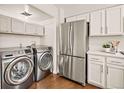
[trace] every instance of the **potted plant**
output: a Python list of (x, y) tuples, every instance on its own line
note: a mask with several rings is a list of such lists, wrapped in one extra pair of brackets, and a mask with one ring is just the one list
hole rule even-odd
[(105, 45), (104, 43), (102, 47), (105, 49), (106, 52), (110, 52), (110, 46), (111, 48), (110, 44), (106, 43)]

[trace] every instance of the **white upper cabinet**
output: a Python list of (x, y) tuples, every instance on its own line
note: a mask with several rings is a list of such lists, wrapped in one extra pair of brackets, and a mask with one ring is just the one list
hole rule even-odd
[(66, 22), (70, 22), (78, 20), (77, 19), (77, 17), (75, 16), (73, 17), (66, 18)]
[(105, 11), (99, 10), (101, 11), (96, 11), (91, 13), (90, 16), (90, 36), (103, 35), (105, 31), (104, 31), (103, 27), (104, 29), (104, 21), (103, 21), (105, 16), (103, 15)]
[(114, 35), (122, 35), (123, 33), (123, 25), (122, 27), (123, 23), (122, 10), (123, 7), (121, 6), (116, 7), (108, 8), (106, 9), (93, 12), (91, 12), (90, 19), (90, 36), (99, 36)]
[(27, 22), (25, 26), (26, 34), (34, 35), (43, 36), (45, 33), (44, 27), (40, 25), (28, 23)]
[(0, 15), (0, 32), (11, 32), (11, 18), (6, 16)]
[(2, 15), (0, 15), (0, 33), (8, 34), (12, 34), (25, 35), (30, 35), (39, 36), (43, 36), (45, 33), (45, 28), (41, 25), (29, 23), (27, 23), (23, 21), (13, 18)]
[(107, 34), (112, 35), (117, 35), (122, 33), (121, 28), (122, 24), (121, 26), (121, 21), (124, 21), (122, 20), (124, 19), (121, 20), (121, 16), (122, 18), (121, 13), (121, 7), (120, 6), (118, 7), (114, 7), (106, 9), (106, 30)]
[(39, 35), (44, 35), (45, 34), (44, 30), (45, 31), (43, 26), (39, 25), (35, 26), (37, 27), (36, 30), (36, 34)]
[(25, 26), (26, 34), (32, 34), (30, 35), (36, 34), (36, 30), (37, 26), (34, 24), (28, 23), (27, 22)]
[(66, 22), (69, 22), (81, 20), (87, 20), (85, 21), (89, 22), (89, 13), (85, 14), (84, 14), (71, 17), (66, 18)]
[(77, 20), (87, 20), (85, 21), (89, 22), (89, 13), (85, 14), (79, 15), (77, 17)]
[(12, 18), (12, 33), (16, 33), (25, 34), (25, 23), (24, 22), (17, 19)]

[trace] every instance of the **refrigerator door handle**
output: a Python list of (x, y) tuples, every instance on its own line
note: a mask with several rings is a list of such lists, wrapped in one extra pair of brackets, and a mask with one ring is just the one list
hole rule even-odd
[(72, 39), (73, 35), (72, 30), (72, 24), (70, 27), (70, 40), (69, 38), (70, 42), (70, 46), (69, 48), (71, 55), (72, 53), (72, 44), (73, 40)]
[(70, 25), (69, 23), (68, 30), (68, 45), (66, 50), (66, 54), (68, 54), (70, 50), (69, 51), (70, 45), (69, 46), (70, 42)]
[(61, 38), (62, 34), (61, 35), (62, 31), (61, 28), (62, 30), (62, 24), (60, 29), (59, 36), (59, 54), (62, 54), (62, 36)]

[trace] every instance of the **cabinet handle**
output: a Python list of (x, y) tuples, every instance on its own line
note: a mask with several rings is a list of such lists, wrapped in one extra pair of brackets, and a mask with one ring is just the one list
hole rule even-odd
[(102, 84), (102, 77), (103, 69), (103, 65), (101, 65), (101, 74), (100, 81)]
[(101, 67), (101, 71), (103, 74), (103, 64)]
[(95, 58), (91, 58), (91, 60), (100, 60), (96, 58)]
[(120, 63), (122, 62), (112, 61), (110, 62), (114, 63), (112, 62), (116, 63)]
[(108, 66), (107, 68), (107, 75), (108, 73)]
[(43, 29), (43, 35), (45, 35), (45, 26)]
[(105, 33), (106, 35), (108, 31), (108, 27), (106, 25), (106, 29)]
[(101, 34), (104, 32), (102, 31), (103, 29), (101, 26)]

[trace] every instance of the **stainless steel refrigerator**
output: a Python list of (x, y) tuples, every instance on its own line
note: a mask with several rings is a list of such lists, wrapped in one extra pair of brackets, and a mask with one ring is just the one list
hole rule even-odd
[(59, 55), (59, 75), (63, 76), (67, 78), (75, 81), (79, 83), (80, 83), (85, 86), (86, 76), (86, 52), (88, 48), (87, 43), (88, 45), (88, 22), (87, 24), (86, 20), (80, 20), (82, 21), (69, 22), (61, 24), (60, 38), (60, 42), (59, 46), (60, 50)]

